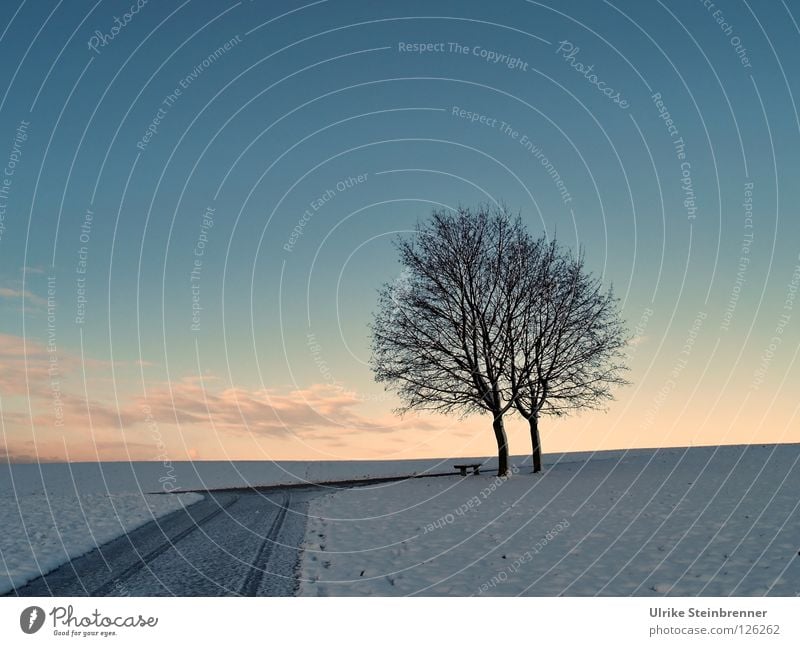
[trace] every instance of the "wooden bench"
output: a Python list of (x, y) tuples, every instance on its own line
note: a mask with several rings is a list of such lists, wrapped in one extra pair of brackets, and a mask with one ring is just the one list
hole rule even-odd
[(476, 463), (472, 464), (466, 464), (454, 465), (454, 468), (460, 470), (460, 476), (467, 476), (467, 469), (471, 468), (473, 474), (478, 475), (480, 472), (480, 463)]

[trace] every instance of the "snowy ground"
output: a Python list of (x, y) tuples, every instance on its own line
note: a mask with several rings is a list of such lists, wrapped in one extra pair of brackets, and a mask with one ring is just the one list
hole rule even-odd
[[(655, 595), (800, 594), (800, 444), (774, 447), (729, 447), (550, 455), (544, 475), (532, 476), (525, 464), (508, 481), (490, 475), (434, 478), (356, 488), (317, 498), (311, 502), (302, 566), (302, 593), (309, 595), (387, 595), (410, 594), (488, 595)], [(380, 476), (452, 472), (453, 459), (373, 462), (249, 462), (28, 464), (0, 465), (0, 593), (157, 517), (200, 498), (198, 494), (152, 495), (164, 491), (350, 479)]]
[(505, 482), (489, 475), (427, 479), (342, 491), (312, 501), (302, 564), (303, 595), (753, 595), (800, 595), (800, 444), (762, 447), (706, 447), (632, 452), (622, 459), (619, 452), (586, 456), (562, 456), (541, 475), (533, 476), (525, 466)]
[(133, 493), (56, 493), (29, 493), (17, 496), (4, 491), (0, 497), (0, 594), (35, 578), (74, 558), (155, 518), (202, 499), (201, 495), (192, 493), (170, 496)]
[[(80, 491), (128, 492), (139, 491), (156, 493), (186, 490), (227, 488), (331, 481), (377, 477), (402, 476), (427, 473), (454, 472), (452, 465), (460, 462), (464, 459), (426, 459), (420, 460), (352, 461), (285, 461), (281, 462), (259, 461), (129, 462), (15, 464), (9, 466), (0, 459), (0, 494), (12, 490), (12, 474), (18, 491), (41, 491), (43, 484), (57, 490), (65, 484)], [(492, 465), (496, 461), (490, 460), (486, 463)]]
[(352, 462), (135, 462), (24, 464), (0, 463), (0, 594), (35, 578), (155, 518), (202, 499), (199, 494), (159, 495), (154, 494), (191, 489), (221, 488), (399, 475), (430, 471), (452, 470), (451, 461), (417, 460), (418, 461)]

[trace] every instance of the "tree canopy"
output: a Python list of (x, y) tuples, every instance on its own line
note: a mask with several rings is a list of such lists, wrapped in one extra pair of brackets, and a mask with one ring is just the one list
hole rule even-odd
[(519, 216), (512, 216), (506, 209), (484, 207), (434, 211), (430, 219), (417, 225), (416, 236), (395, 241), (403, 271), (398, 279), (382, 287), (372, 328), (372, 365), (376, 379), (398, 394), (402, 402), (400, 413), (413, 409), (450, 413), (490, 412), (498, 450), (500, 475), (508, 472), (508, 444), (502, 416), (512, 409), (530, 421), (535, 472), (541, 468), (537, 421), (541, 414), (562, 414), (582, 408), (596, 408), (611, 397), (612, 386), (623, 383), (622, 351), (627, 340), (614, 295), (586, 270), (583, 256), (576, 257), (543, 236), (534, 238), (527, 232)]

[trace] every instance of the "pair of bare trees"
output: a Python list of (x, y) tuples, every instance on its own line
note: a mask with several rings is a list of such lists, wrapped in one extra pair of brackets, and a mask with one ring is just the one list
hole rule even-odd
[(400, 413), (413, 409), (467, 414), (482, 411), (492, 414), (501, 475), (508, 474), (508, 443), (503, 420), (506, 413), (514, 410), (530, 423), (534, 473), (541, 470), (540, 416), (563, 415), (580, 408), (598, 408), (611, 397), (612, 386), (623, 383), (623, 350), (628, 339), (613, 294), (586, 270), (582, 256), (575, 257), (546, 237), (532, 238), (519, 217), (512, 217), (505, 209), (482, 208), (434, 211), (430, 220), (417, 226), (417, 236), (396, 241), (403, 270), (398, 280), (382, 288), (372, 329), (372, 366), (377, 380), (399, 395), (403, 403)]

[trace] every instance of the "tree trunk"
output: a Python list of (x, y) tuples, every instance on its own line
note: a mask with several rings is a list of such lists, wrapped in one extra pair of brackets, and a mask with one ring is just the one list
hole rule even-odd
[(498, 446), (498, 476), (506, 476), (509, 474), (508, 463), (508, 444), (503, 421), (502, 415), (496, 415), (492, 425)]
[(538, 424), (538, 415), (535, 413), (529, 417), (529, 421), (532, 447), (533, 474), (542, 471), (541, 456), (541, 445)]

